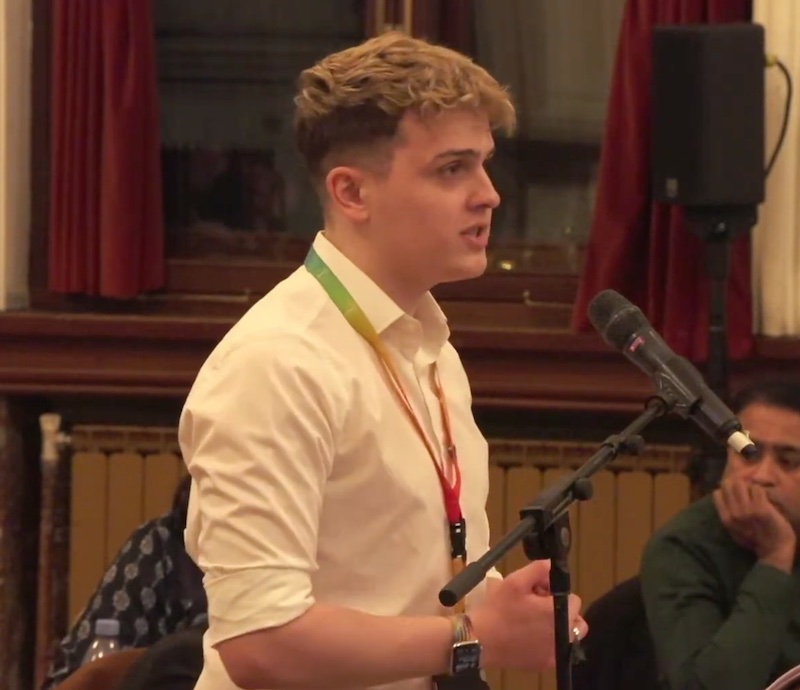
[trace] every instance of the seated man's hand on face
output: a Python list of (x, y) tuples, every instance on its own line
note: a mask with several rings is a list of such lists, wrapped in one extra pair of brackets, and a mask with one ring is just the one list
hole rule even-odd
[(759, 560), (787, 572), (791, 572), (794, 561), (796, 544), (795, 531), (790, 523), (777, 507), (771, 502), (767, 490), (754, 482), (748, 477), (732, 476), (725, 479), (713, 495), (716, 508), (722, 522), (736, 542), (755, 553)]

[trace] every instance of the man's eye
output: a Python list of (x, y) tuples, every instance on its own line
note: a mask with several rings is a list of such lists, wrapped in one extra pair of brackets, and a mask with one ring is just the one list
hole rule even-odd
[(451, 176), (462, 170), (464, 166), (461, 162), (456, 162), (447, 165), (440, 171), (446, 176)]
[(800, 449), (796, 448), (776, 448), (776, 454), (783, 465), (790, 469), (795, 469), (800, 468)]

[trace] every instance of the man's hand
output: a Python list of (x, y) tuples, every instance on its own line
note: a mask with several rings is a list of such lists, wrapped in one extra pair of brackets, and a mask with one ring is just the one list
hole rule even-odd
[(795, 530), (781, 512), (770, 502), (766, 490), (744, 478), (728, 478), (712, 495), (720, 519), (736, 542), (755, 553), (759, 560), (790, 573), (795, 559), (796, 539)]
[[(552, 667), (555, 662), (553, 598), (545, 593), (549, 586), (549, 562), (535, 561), (498, 582), (489, 589), (483, 602), (469, 612), (476, 635), (483, 648), (483, 662), (488, 667), (497, 667), (541, 670)], [(581, 599), (572, 593), (569, 598), (569, 611), (570, 629), (577, 628), (581, 638), (585, 637), (589, 627), (580, 616)]]

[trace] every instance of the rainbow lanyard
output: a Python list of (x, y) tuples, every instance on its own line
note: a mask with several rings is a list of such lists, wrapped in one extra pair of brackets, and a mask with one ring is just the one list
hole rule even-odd
[[(336, 306), (351, 326), (375, 351), (388, 376), (397, 397), (412, 424), (426, 447), (435, 467), (441, 485), (449, 527), (453, 573), (456, 574), (462, 570), (466, 561), (466, 524), (460, 506), (461, 475), (445, 397), (439, 378), (436, 363), (431, 369), (431, 381), (439, 402), (444, 430), (447, 452), (447, 459), (454, 471), (454, 480), (452, 485), (448, 480), (435, 450), (410, 402), (388, 349), (363, 311), (346, 288), (312, 247), (306, 257), (304, 264), (309, 273), (316, 278)], [(463, 600), (456, 605), (456, 611), (463, 611)]]

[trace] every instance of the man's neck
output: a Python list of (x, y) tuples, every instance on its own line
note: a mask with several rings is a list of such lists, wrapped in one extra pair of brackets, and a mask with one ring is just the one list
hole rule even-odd
[(387, 267), (378, 260), (368, 243), (345, 233), (325, 230), (324, 235), (328, 241), (362, 271), (406, 313), (412, 316), (416, 311), (420, 302), (428, 291), (427, 289), (414, 289), (401, 276), (397, 276)]

